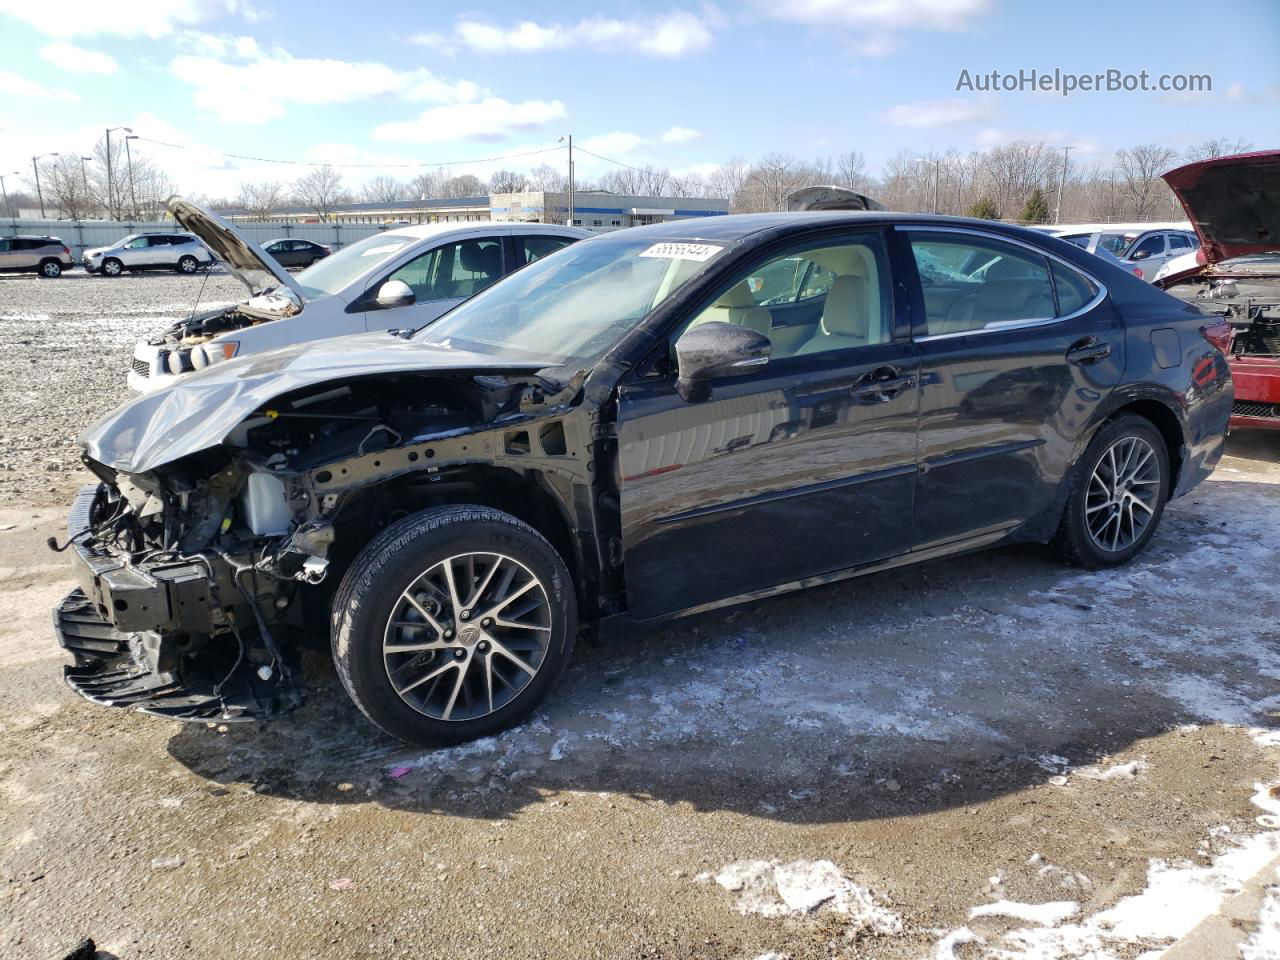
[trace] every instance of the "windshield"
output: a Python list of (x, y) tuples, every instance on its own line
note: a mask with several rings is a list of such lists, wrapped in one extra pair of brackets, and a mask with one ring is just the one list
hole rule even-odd
[(689, 242), (658, 242), (623, 232), (582, 241), (536, 261), (475, 296), (414, 336), (422, 342), (556, 365), (587, 366), (605, 352), (656, 307), (708, 267), (725, 249), (724, 245)]
[(295, 282), (307, 300), (335, 294), (418, 239), (412, 236), (393, 234), (377, 234), (351, 244), (312, 265), (298, 274)]
[(1129, 232), (1127, 233), (1103, 233), (1099, 235), (1098, 246), (1119, 257), (1137, 237), (1137, 233)]

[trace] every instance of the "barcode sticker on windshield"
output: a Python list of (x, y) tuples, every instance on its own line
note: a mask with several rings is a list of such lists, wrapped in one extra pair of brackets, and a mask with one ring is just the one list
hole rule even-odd
[(722, 246), (682, 242), (667, 242), (655, 244), (638, 255), (644, 257), (687, 260), (705, 262), (723, 250)]

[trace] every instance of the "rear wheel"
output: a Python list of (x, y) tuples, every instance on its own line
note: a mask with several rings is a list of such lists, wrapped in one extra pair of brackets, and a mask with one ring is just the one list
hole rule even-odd
[(180, 273), (189, 274), (195, 273), (199, 265), (195, 257), (188, 255), (182, 257), (178, 263), (177, 268)]
[(118, 259), (112, 258), (108, 258), (103, 261), (101, 270), (104, 275), (112, 277), (120, 277), (123, 271), (123, 265)]
[(61, 276), (62, 270), (62, 265), (58, 260), (52, 259), (48, 259), (41, 262), (39, 269), (40, 275), (49, 278), (56, 278)]
[(449, 506), (427, 509), (388, 528), (363, 550), (353, 563), (333, 601), (331, 628), (334, 660), (347, 693), (369, 719), (392, 736), (418, 744), (452, 743), (489, 735), (525, 719), (544, 698), (569, 661), (576, 629), (575, 601), (567, 569), (553, 547), (531, 527), (506, 513), (480, 506)]
[(1065, 562), (1095, 569), (1125, 563), (1144, 549), (1158, 527), (1169, 494), (1171, 478), (1167, 445), (1158, 430), (1147, 419), (1126, 413), (1103, 425), (1073, 469), (1066, 508), (1052, 545)]

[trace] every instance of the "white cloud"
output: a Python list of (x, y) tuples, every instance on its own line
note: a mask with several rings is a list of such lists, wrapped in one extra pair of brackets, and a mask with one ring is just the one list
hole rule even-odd
[(772, 0), (764, 12), (775, 18), (822, 27), (839, 26), (888, 30), (963, 30), (969, 28), (973, 20), (989, 11), (994, 0), (867, 0), (857, 3), (846, 0)]
[(925, 128), (976, 123), (991, 119), (999, 114), (994, 102), (989, 100), (973, 100), (955, 98), (951, 99), (912, 102), (894, 105), (879, 116), (882, 121), (892, 126), (914, 128)]
[(609, 52), (638, 52), (652, 56), (668, 58), (682, 57), (708, 48), (713, 42), (712, 22), (706, 17), (679, 10), (642, 19), (589, 18), (570, 24), (521, 21), (507, 28), (477, 19), (463, 19), (456, 24), (451, 36), (434, 33), (421, 33), (412, 38), (412, 42), (449, 52), (456, 46), (483, 53), (525, 53), (581, 47)]
[(112, 57), (102, 52), (80, 48), (64, 42), (59, 42), (41, 48), (39, 52), (42, 58), (57, 67), (67, 72), (81, 74), (109, 74), (117, 72), (119, 66)]
[(514, 132), (536, 129), (565, 116), (565, 107), (561, 101), (533, 100), (515, 103), (497, 97), (489, 97), (476, 102), (450, 104), (426, 109), (415, 120), (385, 123), (375, 128), (372, 134), (373, 139), (410, 143), (437, 143), (461, 139), (484, 140), (499, 140)]
[(316, 105), (353, 102), (380, 96), (395, 96), (409, 101), (445, 103), (467, 101), (483, 96), (484, 90), (470, 81), (447, 82), (423, 68), (401, 72), (382, 63), (294, 57), (282, 51), (262, 55), (256, 47), (237, 41), (234, 49), (252, 58), (245, 62), (230, 62), (210, 56), (185, 55), (174, 58), (169, 66), (172, 73), (195, 88), (193, 98), (197, 105), (213, 111), (222, 121), (230, 123), (262, 123), (285, 114), (285, 103)]
[(0, 0), (0, 12), (25, 22), (40, 32), (51, 36), (66, 37), (102, 34), (157, 37), (169, 34), (181, 27), (190, 26), (216, 15), (239, 12), (248, 16), (252, 11), (236, 0), (131, 0), (121, 3), (104, 3), (99, 0), (60, 0), (54, 9), (26, 0)]
[(995, 0), (865, 0), (861, 3), (844, 0), (757, 0), (756, 5), (762, 14), (771, 18), (807, 25), (824, 31), (844, 29), (851, 32), (847, 40), (852, 51), (864, 56), (883, 57), (898, 49), (898, 34), (911, 31), (960, 31), (970, 29), (975, 20), (990, 10)]
[(39, 83), (15, 73), (0, 70), (0, 88), (5, 91), (6, 98), (46, 99), (64, 102), (77, 102), (80, 98), (75, 93), (66, 90), (46, 87)]
[(660, 138), (663, 143), (678, 144), (691, 142), (702, 138), (703, 134), (701, 131), (694, 129), (677, 125), (672, 127), (662, 134)]

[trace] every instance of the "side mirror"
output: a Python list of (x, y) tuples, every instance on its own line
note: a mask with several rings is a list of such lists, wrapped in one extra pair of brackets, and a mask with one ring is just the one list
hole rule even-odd
[(746, 327), (724, 322), (717, 321), (698, 325), (685, 332), (675, 344), (678, 373), (677, 390), (686, 401), (698, 402), (709, 398), (709, 381), (718, 378), (742, 376), (767, 363), (771, 354), (771, 341), (764, 335)]
[(407, 306), (414, 304), (416, 300), (415, 293), (409, 285), (400, 280), (392, 279), (383, 283), (376, 294), (375, 302), (379, 308), (389, 308)]
[(1146, 250), (1141, 250), (1135, 252), (1129, 259), (1136, 261), (1147, 259), (1150, 257), (1150, 252)]

